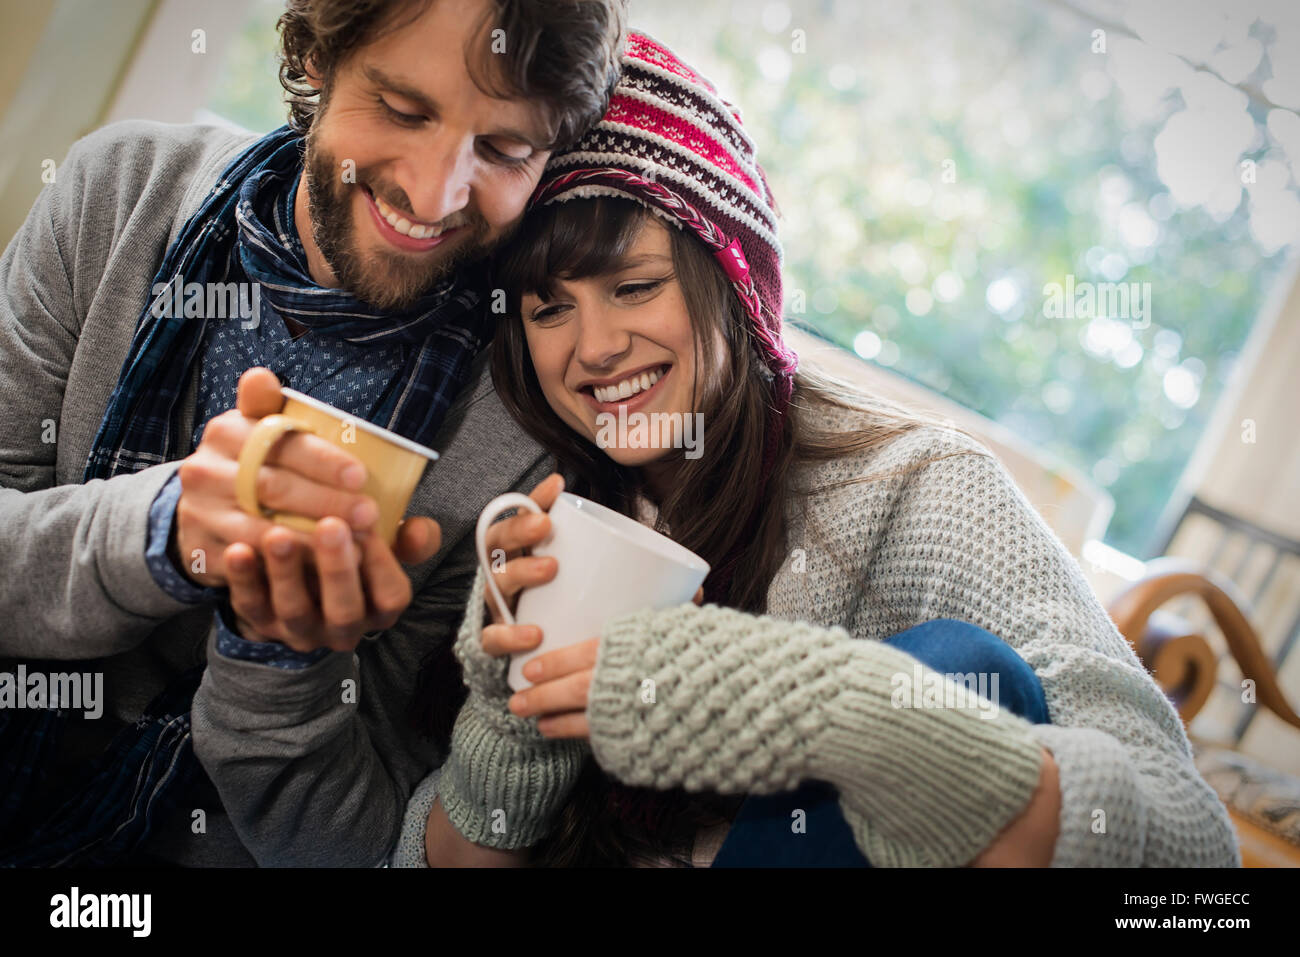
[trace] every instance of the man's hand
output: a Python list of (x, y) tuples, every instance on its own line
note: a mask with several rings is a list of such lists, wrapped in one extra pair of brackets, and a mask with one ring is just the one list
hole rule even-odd
[[(278, 379), (270, 370), (254, 367), (240, 377), (236, 408), (216, 417), (206, 424), (199, 447), (180, 464), (179, 473), (182, 489), (173, 526), (172, 556), (179, 569), (198, 585), (219, 587), (229, 583), (224, 555), (233, 543), (256, 546), (273, 526), (269, 520), (247, 514), (238, 505), (234, 491), (240, 450), (259, 418), (280, 411), (283, 402)], [(337, 515), (356, 531), (368, 530), (379, 520), (377, 503), (357, 491), (364, 486), (367, 471), (359, 460), (318, 436), (293, 432), (275, 446), (258, 475), (258, 498), (268, 509), (289, 511), (312, 518)], [(284, 530), (301, 545), (309, 544), (309, 535)]]
[(324, 646), (337, 651), (352, 651), (365, 633), (389, 629), (412, 600), (411, 583), (400, 562), (419, 563), (436, 553), (441, 543), (440, 527), (431, 518), (413, 517), (400, 524), (395, 551), (373, 532), (353, 534), (346, 523), (336, 518), (322, 519), (304, 547), (292, 530), (272, 525), (260, 542), (264, 567), (259, 566), (257, 551), (246, 544), (236, 543), (226, 550), (223, 560), (229, 576), (230, 600), (241, 636), (249, 640), (277, 640), (297, 651), (308, 652)]

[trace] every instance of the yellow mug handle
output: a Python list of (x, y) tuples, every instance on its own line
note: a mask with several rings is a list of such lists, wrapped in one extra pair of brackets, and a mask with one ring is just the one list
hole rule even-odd
[(243, 444), (238, 460), (238, 470), (236, 478), (236, 498), (240, 507), (250, 515), (266, 518), (276, 523), (311, 534), (316, 528), (316, 520), (286, 512), (273, 512), (262, 507), (257, 497), (257, 480), (259, 472), (272, 448), (283, 436), (293, 431), (312, 432), (311, 427), (305, 423), (282, 414), (272, 414), (261, 419)]

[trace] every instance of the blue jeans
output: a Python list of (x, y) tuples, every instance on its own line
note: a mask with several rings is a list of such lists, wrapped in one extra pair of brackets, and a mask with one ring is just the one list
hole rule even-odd
[[(823, 782), (809, 781), (797, 790), (770, 795), (750, 795), (742, 805), (712, 865), (716, 867), (753, 867), (758, 866), (871, 867), (855, 843), (849, 826), (841, 814), (836, 789)], [(885, 643), (902, 650), (937, 672), (948, 674), (998, 674), (997, 704), (1035, 723), (1050, 723), (1042, 687), (1035, 673), (1019, 655), (998, 637), (970, 623), (953, 619), (938, 619), (915, 626), (886, 639)], [(795, 809), (802, 809), (806, 813), (804, 833), (794, 833), (791, 826)]]

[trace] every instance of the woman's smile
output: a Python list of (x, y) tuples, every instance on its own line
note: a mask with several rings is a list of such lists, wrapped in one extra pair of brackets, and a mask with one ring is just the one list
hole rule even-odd
[(632, 371), (631, 375), (613, 377), (598, 384), (586, 384), (577, 389), (588, 407), (597, 413), (616, 413), (620, 406), (625, 406), (629, 413), (641, 409), (654, 401), (664, 391), (660, 386), (673, 370), (672, 363), (660, 363)]
[(635, 468), (680, 456), (671, 444), (608, 440), (606, 414), (621, 418), (639, 411), (678, 419), (696, 413), (697, 338), (675, 270), (671, 236), (664, 224), (642, 219), (633, 240), (612, 267), (595, 275), (557, 280), (546, 302), (534, 291), (521, 296), (525, 337), (538, 383), (556, 415), (622, 465)]

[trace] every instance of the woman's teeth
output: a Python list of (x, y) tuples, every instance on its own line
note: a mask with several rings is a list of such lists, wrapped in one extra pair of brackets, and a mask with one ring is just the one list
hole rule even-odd
[(667, 371), (667, 366), (663, 368), (633, 376), (614, 385), (593, 387), (593, 393), (598, 402), (606, 403), (628, 398), (652, 387)]
[(381, 214), (393, 229), (403, 235), (418, 239), (431, 238), (440, 235), (444, 231), (443, 227), (431, 225), (416, 224), (401, 215), (376, 195), (372, 194), (371, 194)]

